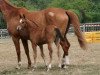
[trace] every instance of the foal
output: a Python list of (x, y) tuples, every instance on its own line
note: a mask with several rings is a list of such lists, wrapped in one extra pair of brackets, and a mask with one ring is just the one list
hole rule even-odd
[(32, 44), (33, 51), (34, 55), (34, 66), (36, 64), (37, 50), (36, 49), (37, 45), (40, 46), (44, 45), (42, 44), (47, 44), (48, 46), (50, 59), (49, 64), (47, 68), (48, 68), (47, 71), (50, 69), (51, 69), (52, 57), (53, 50), (52, 47), (53, 42), (54, 42), (58, 43), (59, 41), (59, 39), (63, 41), (64, 38), (62, 36), (59, 29), (55, 26), (54, 25), (50, 25), (43, 27), (43, 28), (38, 26), (38, 25), (31, 21), (25, 18), (24, 14), (22, 17), (21, 15), (20, 23), (21, 24), (17, 27), (20, 32), (21, 32), (21, 29), (25, 28), (29, 34), (29, 38)]

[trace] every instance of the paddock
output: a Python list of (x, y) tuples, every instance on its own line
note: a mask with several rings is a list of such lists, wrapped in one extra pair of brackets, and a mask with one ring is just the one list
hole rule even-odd
[[(37, 67), (35, 71), (32, 71), (32, 69), (27, 69), (27, 58), (24, 51), (22, 44), (21, 45), (21, 51), (22, 65), (20, 70), (15, 69), (15, 68), (17, 65), (16, 53), (14, 45), (11, 38), (0, 39), (0, 75), (100, 75), (100, 43), (89, 43), (88, 46), (88, 50), (83, 50), (79, 47), (76, 36), (71, 34), (69, 34), (67, 35), (69, 42), (70, 40), (71, 46), (69, 51), (70, 65), (65, 69), (59, 69), (57, 65), (57, 50), (55, 45), (54, 44), (53, 59), (53, 68), (48, 72), (46, 72), (46, 68), (40, 55), (40, 51), (38, 47), (38, 51), (37, 66)], [(47, 49), (47, 47), (48, 46), (44, 45), (44, 50), (46, 57), (46, 61), (48, 61), (49, 57), (48, 55), (49, 53)], [(33, 54), (30, 41), (29, 44), (31, 60), (33, 61), (33, 57), (32, 52)], [(63, 52), (61, 48), (60, 47), (61, 53), (62, 56)]]

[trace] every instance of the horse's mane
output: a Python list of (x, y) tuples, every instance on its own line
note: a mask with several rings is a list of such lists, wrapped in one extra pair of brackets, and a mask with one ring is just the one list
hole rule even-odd
[(20, 9), (22, 7), (17, 7), (16, 5), (12, 5), (10, 1), (9, 3), (9, 0), (4, 0), (6, 4), (15, 9)]
[[(15, 17), (17, 13), (18, 14), (21, 13), (19, 14), (23, 13), (27, 13), (29, 11), (27, 9), (22, 7), (18, 7), (14, 5), (11, 4), (8, 0), (4, 0), (5, 3), (8, 8), (8, 10), (12, 10), (10, 11), (13, 16), (15, 15)], [(13, 12), (14, 12), (14, 13), (13, 14)]]

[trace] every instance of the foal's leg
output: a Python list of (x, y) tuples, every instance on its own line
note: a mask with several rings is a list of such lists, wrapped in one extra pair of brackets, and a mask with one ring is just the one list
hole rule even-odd
[(53, 54), (52, 44), (50, 43), (49, 42), (48, 46), (50, 59), (49, 64), (47, 68), (48, 68), (47, 70), (48, 72), (51, 68), (52, 60), (52, 52)]
[(34, 63), (33, 67), (36, 68), (36, 63), (37, 53), (37, 49), (35, 48), (38, 46), (33, 43), (32, 44), (33, 52)]
[(47, 64), (45, 60), (45, 57), (43, 49), (43, 45), (39, 45), (40, 51), (41, 51), (41, 55), (43, 59), (46, 66), (47, 66)]
[(61, 68), (61, 59), (60, 48), (60, 40), (57, 42), (55, 42), (57, 48), (57, 52), (58, 60), (58, 67)]
[(60, 45), (62, 46), (64, 52), (62, 62), (62, 68), (66, 68), (66, 65), (70, 64), (69, 63), (68, 52), (70, 45), (70, 44), (67, 39), (68, 38), (64, 37), (64, 41), (60, 41)]
[(24, 39), (21, 39), (24, 47), (25, 51), (28, 61), (28, 69), (31, 68), (31, 62), (29, 54), (28, 41)]
[(18, 64), (16, 68), (16, 69), (20, 69), (21, 63), (21, 58), (20, 53), (21, 55), (20, 48), (19, 38), (14, 38), (16, 37), (12, 36), (12, 39), (14, 43), (16, 50), (17, 56)]

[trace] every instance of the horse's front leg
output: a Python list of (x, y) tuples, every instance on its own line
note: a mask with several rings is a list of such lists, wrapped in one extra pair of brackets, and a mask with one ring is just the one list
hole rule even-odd
[(36, 50), (37, 45), (32, 42), (33, 54), (34, 62), (33, 69), (34, 67), (33, 71), (36, 67), (36, 63), (37, 53), (37, 48)]
[(51, 69), (52, 61), (52, 52), (53, 54), (52, 44), (50, 43), (49, 42), (48, 46), (50, 59), (49, 64), (47, 68), (47, 72), (48, 71)]
[(40, 50), (41, 52), (41, 56), (43, 59), (46, 66), (47, 66), (47, 65), (44, 52), (43, 49), (43, 45), (39, 45)]
[(31, 62), (29, 52), (28, 44), (28, 40), (24, 39), (21, 39), (23, 44), (24, 48), (28, 61), (28, 69), (31, 68)]
[(16, 69), (20, 69), (21, 63), (21, 58), (20, 53), (21, 55), (20, 48), (19, 38), (12, 36), (12, 39), (14, 43), (16, 50), (17, 56), (18, 64), (16, 68)]

